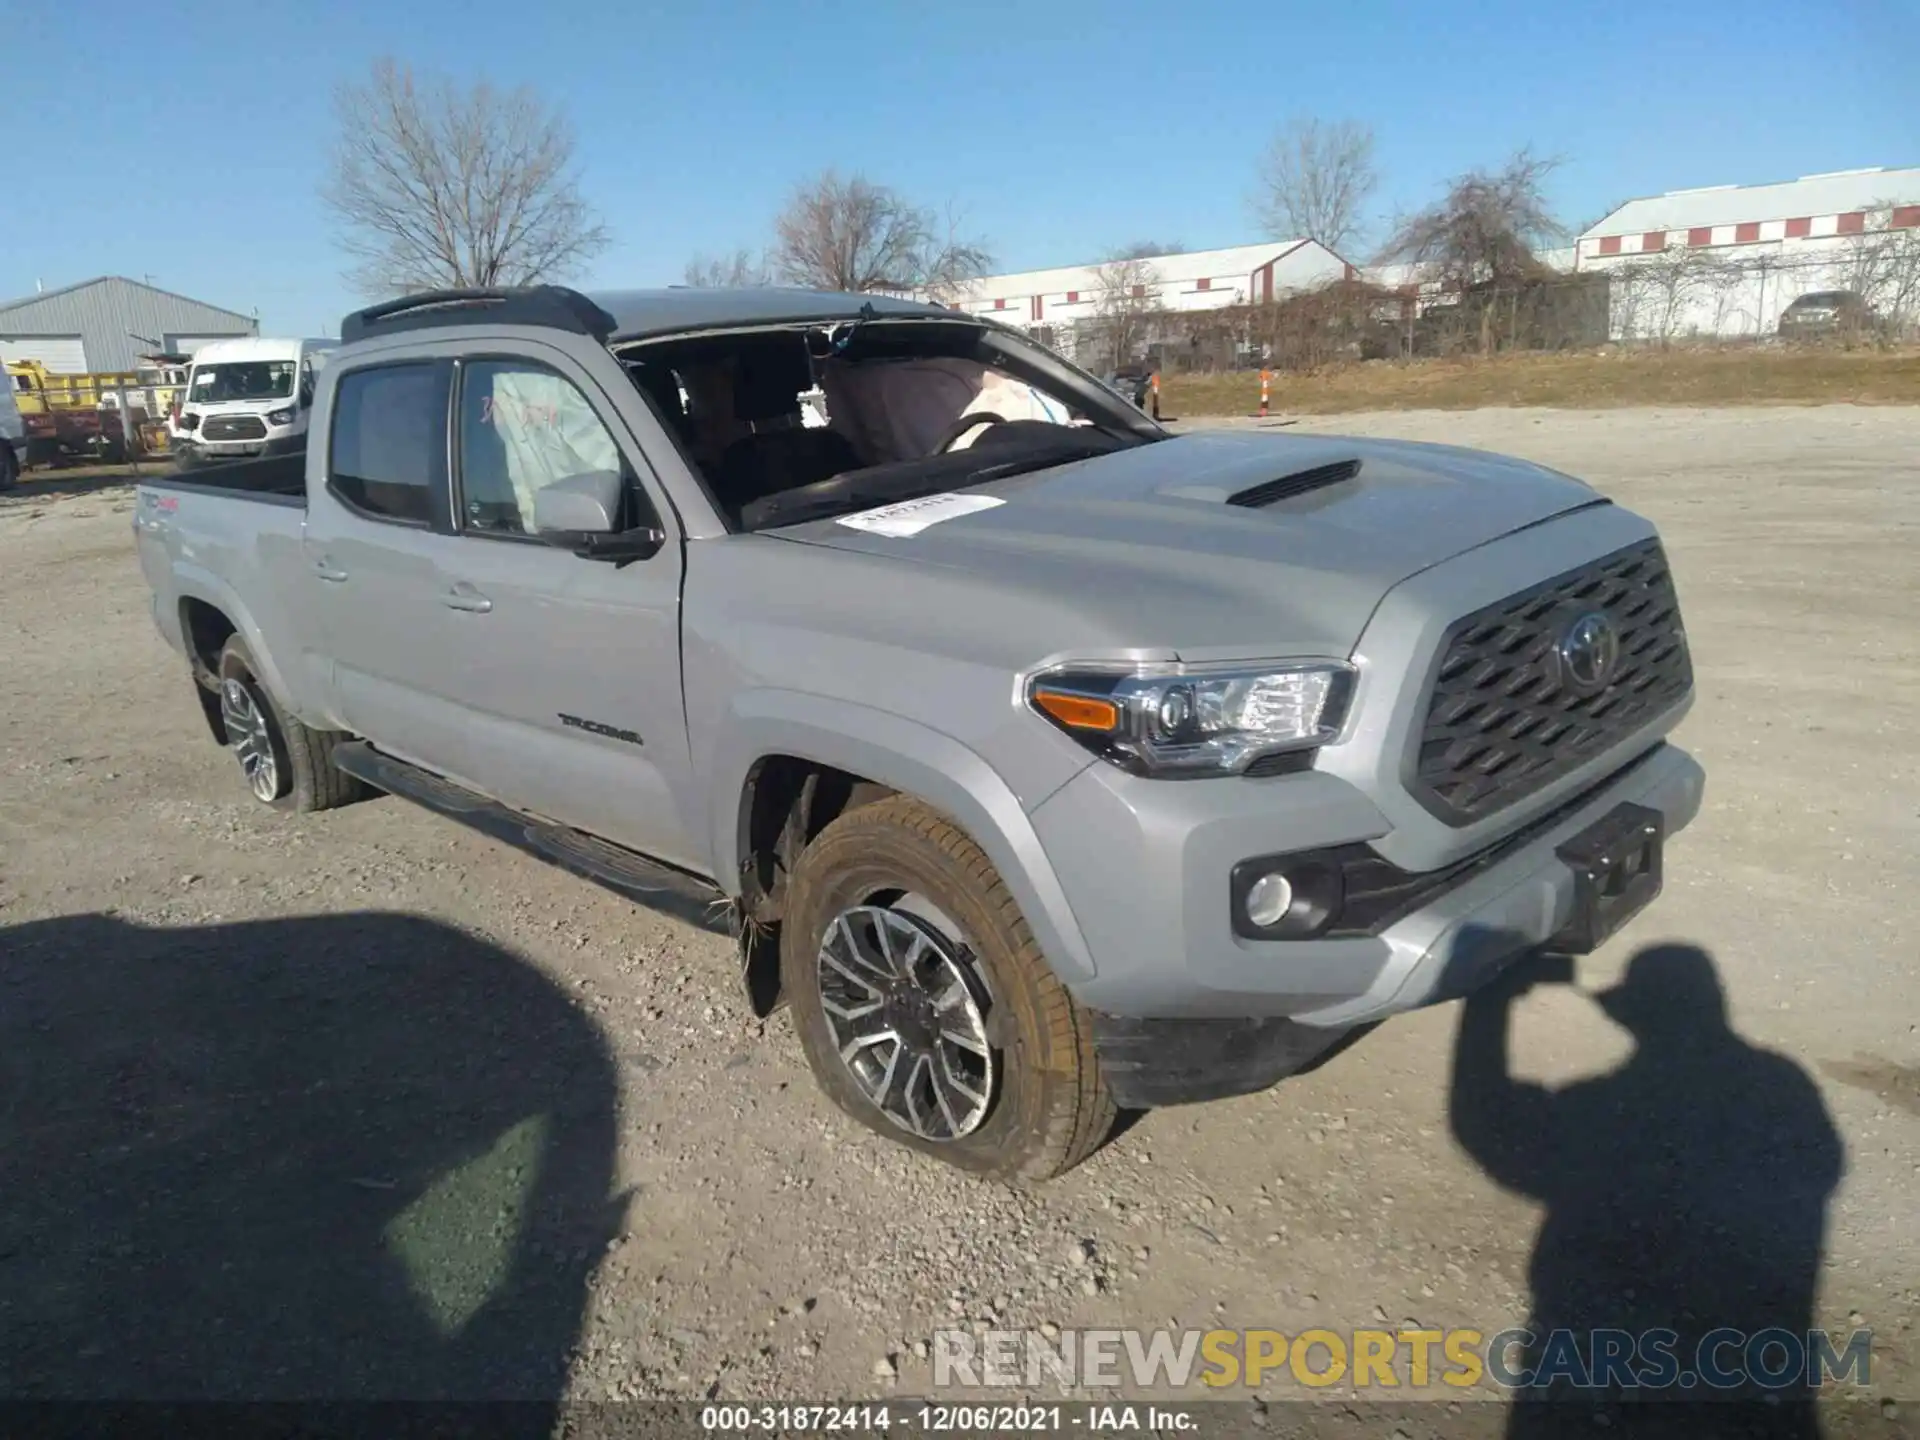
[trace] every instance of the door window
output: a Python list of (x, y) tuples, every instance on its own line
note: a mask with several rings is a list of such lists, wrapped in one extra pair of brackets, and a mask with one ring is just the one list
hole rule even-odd
[(459, 502), (462, 527), (472, 533), (511, 536), (535, 536), (535, 497), (542, 488), (570, 477), (593, 472), (623, 474), (626, 467), (611, 433), (579, 389), (559, 374), (524, 360), (476, 360), (464, 364), (459, 417)]
[(361, 369), (343, 373), (336, 386), (329, 449), (329, 486), (347, 505), (373, 518), (424, 526), (432, 521), (434, 488), (444, 483), (446, 392), (444, 368), (434, 362), (423, 362)]

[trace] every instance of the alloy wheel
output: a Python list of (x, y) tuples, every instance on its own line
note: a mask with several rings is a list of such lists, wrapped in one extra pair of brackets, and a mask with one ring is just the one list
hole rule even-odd
[(269, 726), (261, 707), (247, 685), (239, 679), (227, 678), (221, 687), (221, 714), (229, 743), (242, 768), (254, 797), (270, 804), (280, 795), (280, 775)]
[(943, 926), (908, 911), (909, 906), (859, 905), (843, 911), (828, 925), (818, 956), (819, 996), (839, 1057), (862, 1092), (894, 1124), (923, 1139), (939, 1142), (960, 1140), (981, 1126), (991, 1106), (997, 1066), (985, 1019), (985, 993), (974, 970), (971, 949)]

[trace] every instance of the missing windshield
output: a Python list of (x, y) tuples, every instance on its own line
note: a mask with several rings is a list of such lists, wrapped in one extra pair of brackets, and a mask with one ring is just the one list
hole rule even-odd
[(761, 529), (999, 478), (1155, 439), (1118, 398), (1038, 346), (964, 319), (891, 320), (850, 316), (813, 324), (680, 337), (628, 347), (620, 358), (734, 529)]

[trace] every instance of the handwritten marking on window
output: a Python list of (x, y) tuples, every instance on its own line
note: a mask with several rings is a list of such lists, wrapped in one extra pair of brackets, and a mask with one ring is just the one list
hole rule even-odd
[(553, 427), (559, 423), (560, 408), (557, 404), (507, 400), (503, 401), (490, 395), (482, 397), (480, 421), (483, 425), (520, 428)]

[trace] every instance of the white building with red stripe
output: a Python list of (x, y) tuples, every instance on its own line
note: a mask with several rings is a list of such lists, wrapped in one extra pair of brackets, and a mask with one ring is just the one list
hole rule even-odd
[(1616, 339), (1644, 338), (1654, 333), (1656, 319), (1663, 336), (1769, 334), (1776, 330), (1781, 312), (1799, 295), (1828, 290), (1868, 290), (1883, 284), (1881, 256), (1895, 247), (1920, 246), (1920, 168), (1876, 168), (1814, 174), (1789, 182), (1747, 186), (1727, 185), (1677, 191), (1627, 202), (1578, 236), (1574, 268), (1613, 272), (1612, 326)]
[(1198, 311), (1271, 300), (1354, 276), (1357, 272), (1334, 252), (1312, 240), (1289, 240), (1112, 262), (993, 275), (976, 280), (953, 303), (956, 308), (1039, 333), (1046, 342), (1064, 345), (1077, 322), (1092, 320), (1123, 296), (1163, 311)]

